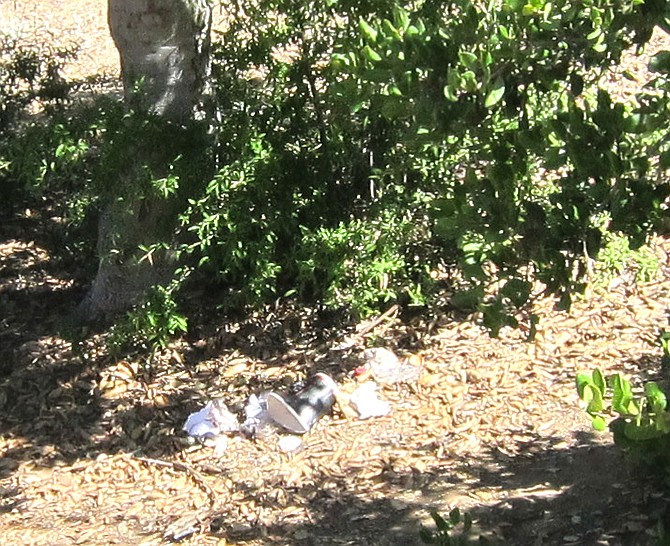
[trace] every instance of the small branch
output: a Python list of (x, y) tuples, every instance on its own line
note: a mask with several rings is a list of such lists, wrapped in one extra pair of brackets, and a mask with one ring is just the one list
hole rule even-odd
[(131, 455), (134, 460), (150, 465), (166, 468), (171, 468), (178, 471), (186, 472), (193, 480), (207, 495), (210, 503), (210, 507), (214, 505), (216, 498), (216, 494), (206, 482), (203, 476), (195, 469), (190, 465), (184, 462), (176, 461), (169, 461), (141, 456)]

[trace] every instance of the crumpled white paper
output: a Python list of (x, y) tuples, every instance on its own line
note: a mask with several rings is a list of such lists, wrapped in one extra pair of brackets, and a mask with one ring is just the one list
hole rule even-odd
[(239, 424), (236, 416), (230, 412), (225, 404), (222, 400), (217, 399), (209, 402), (200, 411), (190, 414), (183, 428), (190, 436), (200, 439), (210, 439), (225, 433), (235, 432), (239, 430)]
[(359, 386), (350, 396), (350, 405), (358, 412), (360, 419), (367, 419), (373, 417), (381, 417), (389, 414), (391, 410), (390, 404), (386, 401), (379, 399), (377, 392), (377, 384), (372, 381), (368, 381)]

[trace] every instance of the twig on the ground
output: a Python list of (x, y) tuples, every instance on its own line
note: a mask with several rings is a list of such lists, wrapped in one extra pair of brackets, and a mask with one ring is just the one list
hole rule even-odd
[(207, 495), (211, 508), (215, 503), (216, 499), (216, 495), (210, 486), (206, 483), (205, 479), (200, 472), (187, 463), (179, 461), (169, 461), (141, 456), (131, 455), (133, 459), (146, 464), (167, 468), (171, 468), (178, 471), (186, 472), (193, 480)]

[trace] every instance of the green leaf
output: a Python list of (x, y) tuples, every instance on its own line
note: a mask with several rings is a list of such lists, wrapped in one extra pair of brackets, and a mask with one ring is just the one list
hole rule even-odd
[(663, 169), (670, 169), (670, 150), (665, 150), (667, 151), (662, 152), (659, 157), (659, 166)]
[(649, 63), (649, 70), (656, 72), (666, 73), (670, 73), (670, 51), (665, 50), (657, 53), (652, 57)]
[(647, 383), (645, 386), (645, 392), (648, 401), (654, 413), (661, 413), (667, 408), (667, 399), (665, 394), (658, 385), (657, 383), (652, 381)]
[(624, 415), (637, 415), (639, 412), (639, 405), (635, 402), (631, 384), (621, 374), (617, 373), (610, 377), (610, 385), (613, 390), (612, 401), (612, 407), (614, 411)]
[(452, 529), (452, 525), (448, 522), (435, 510), (431, 511), (431, 516), (436, 525), (437, 529), (442, 532), (447, 532)]
[(467, 533), (471, 530), (473, 522), (472, 517), (467, 512), (463, 517), (463, 533)]
[(589, 398), (588, 404), (586, 410), (589, 414), (596, 414), (604, 410), (604, 406), (603, 397), (599, 389), (593, 385), (590, 384), (585, 387), (584, 392), (585, 396), (584, 397), (585, 401)]
[(474, 53), (462, 51), (458, 53), (460, 63), (467, 68), (471, 68), (478, 62), (478, 58)]
[(456, 102), (458, 101), (458, 97), (454, 90), (454, 88), (450, 85), (446, 85), (443, 89), (443, 93), (446, 98), (450, 101), (452, 102)]
[(577, 374), (576, 378), (576, 382), (578, 394), (583, 401), (584, 399), (584, 391), (586, 386), (592, 383), (592, 374), (582, 372)]
[(365, 38), (372, 43), (376, 42), (378, 34), (378, 31), (364, 20), (361, 18), (359, 21), (359, 27)]
[(461, 515), (458, 506), (450, 511), (449, 518), (449, 522), (450, 522), (452, 526), (456, 526), (460, 521), (461, 519)]
[(530, 295), (531, 285), (529, 282), (521, 279), (513, 278), (508, 280), (501, 290), (502, 294), (511, 300), (512, 304), (517, 307), (520, 307), (527, 302)]
[(486, 108), (490, 108), (497, 104), (503, 98), (505, 91), (505, 85), (504, 80), (499, 76), (495, 81), (492, 89), (490, 90), (485, 99), (484, 105)]
[[(396, 4), (393, 9), (393, 14), (396, 27), (406, 32), (410, 24), (409, 15), (407, 11), (398, 5)], [(419, 19), (419, 23), (421, 22)]]
[(368, 45), (366, 45), (363, 49), (362, 51), (366, 58), (371, 61), (376, 62), (382, 61), (382, 57), (374, 50)]
[(600, 432), (606, 430), (607, 426), (606, 422), (602, 416), (597, 415), (592, 417), (592, 425), (595, 430)]
[(596, 368), (592, 373), (593, 383), (600, 391), (603, 396), (605, 395), (606, 387), (606, 382), (605, 378), (603, 374), (600, 370)]
[(393, 25), (388, 19), (383, 19), (382, 26), (385, 36), (389, 38), (392, 38), (398, 41), (402, 41), (402, 37), (399, 31)]

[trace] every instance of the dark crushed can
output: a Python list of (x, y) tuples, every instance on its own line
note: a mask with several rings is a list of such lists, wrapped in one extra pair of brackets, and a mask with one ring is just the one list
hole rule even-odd
[(334, 404), (337, 387), (332, 378), (322, 373), (318, 373), (311, 378), (302, 389), (293, 395), (282, 395), (272, 392), (268, 394), (267, 399), (268, 414), (273, 422), (285, 429), (296, 434), (303, 434), (309, 431), (319, 418), (331, 410)]

